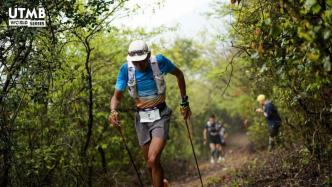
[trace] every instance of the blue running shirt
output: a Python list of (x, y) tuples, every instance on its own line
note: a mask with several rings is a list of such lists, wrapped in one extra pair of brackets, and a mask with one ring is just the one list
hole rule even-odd
[[(165, 97), (163, 96), (157, 95), (157, 87), (154, 79), (153, 72), (150, 66), (148, 66), (146, 71), (142, 72), (136, 69), (135, 74), (137, 90), (139, 98), (136, 101), (136, 106), (140, 108), (145, 108), (152, 107), (156, 105), (165, 101)], [(115, 87), (118, 90), (122, 92), (126, 89), (128, 80), (128, 66), (125, 62), (121, 67), (118, 75), (117, 80)], [(164, 56), (159, 53), (156, 57), (160, 71), (164, 75), (175, 70), (176, 66), (168, 59)]]

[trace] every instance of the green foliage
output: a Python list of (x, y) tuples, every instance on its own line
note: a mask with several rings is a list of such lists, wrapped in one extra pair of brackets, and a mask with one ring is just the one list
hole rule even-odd
[[(117, 131), (109, 126), (107, 119), (109, 112), (109, 99), (113, 92), (119, 68), (125, 61), (128, 43), (134, 38), (149, 39), (168, 29), (161, 27), (152, 32), (147, 32), (142, 28), (135, 30), (113, 27), (111, 21), (119, 16), (135, 13), (140, 7), (126, 7), (126, 1), (56, 1), (14, 1), (6, 0), (0, 6), (0, 62), (0, 92), (0, 178), (1, 185), (26, 186), (56, 185), (61, 186), (89, 186), (128, 185), (135, 186), (135, 174)], [(267, 129), (262, 117), (253, 113), (258, 105), (255, 100), (256, 94), (265, 93), (277, 105), (283, 121), (282, 136), (285, 145), (290, 148), (304, 145), (299, 152), (299, 163), (304, 166), (311, 166), (311, 158), (321, 159), (330, 156), (332, 151), (331, 138), (332, 109), (331, 96), (331, 73), (332, 5), (330, 1), (310, 0), (286, 1), (250, 0), (230, 5), (222, 6), (216, 2), (214, 16), (219, 17), (232, 13), (231, 25), (226, 35), (216, 37), (220, 39), (228, 38), (232, 40), (233, 49), (226, 49), (217, 41), (204, 38), (201, 42), (190, 39), (176, 38), (174, 42), (162, 41), (152, 47), (154, 54), (161, 53), (173, 61), (185, 74), (190, 104), (193, 113), (192, 120), (192, 132), (197, 154), (203, 159), (207, 148), (202, 145), (202, 132), (209, 113), (215, 113), (218, 119), (228, 124), (230, 131), (240, 130), (245, 122), (249, 124), (248, 135), (257, 148), (265, 148), (267, 140)], [(184, 122), (179, 112), (180, 95), (175, 77), (167, 76), (167, 103), (173, 110), (169, 140), (162, 157), (168, 163), (175, 161), (192, 161), (192, 154)], [(47, 9), (47, 28), (25, 28), (8, 26), (7, 8), (17, 5), (33, 7), (40, 3)], [(123, 128), (130, 149), (136, 163), (144, 174), (148, 176), (138, 144), (134, 127), (133, 101), (126, 93), (119, 109)], [(207, 179), (211, 184), (220, 182), (219, 177)], [(282, 163), (283, 168), (291, 170), (291, 162)], [(331, 183), (331, 178), (325, 178), (326, 184)], [(242, 180), (243, 185), (253, 181)], [(257, 163), (253, 163), (251, 169), (255, 169)]]
[[(301, 1), (267, 1), (249, 0), (236, 4), (216, 7), (219, 16), (225, 14), (231, 10), (233, 18), (232, 26), (229, 31), (229, 35), (232, 39), (232, 45), (237, 49), (234, 53), (242, 54), (234, 60), (238, 67), (246, 70), (241, 72), (246, 78), (241, 80), (239, 84), (249, 88), (244, 94), (250, 97), (255, 98), (259, 93), (264, 93), (271, 98), (278, 107), (283, 119), (283, 135), (288, 145), (292, 146), (290, 142), (306, 145), (311, 153), (318, 157), (329, 154), (327, 147), (331, 139), (329, 135), (331, 131), (330, 127), (332, 107), (331, 99), (331, 54), (332, 50), (331, 45), (332, 40), (330, 31), (332, 26), (331, 13), (332, 8), (330, 2), (313, 0)], [(248, 130), (255, 134), (261, 134), (256, 127), (252, 127)], [(250, 116), (254, 112), (249, 112), (249, 107), (242, 112)], [(242, 96), (231, 101), (241, 100)], [(252, 121), (254, 117), (248, 117)]]
[[(272, 152), (261, 152), (255, 155), (253, 159), (242, 167), (237, 169), (232, 175), (235, 178), (232, 178), (231, 185), (244, 186), (263, 186), (267, 185), (272, 186), (302, 186), (309, 185), (311, 186), (328, 184), (330, 174), (330, 168), (328, 158), (325, 158), (320, 162), (310, 155), (310, 151), (302, 146), (293, 150), (278, 149)], [(223, 185), (229, 186), (228, 182)]]
[[(1, 42), (11, 44), (5, 46), (4, 53), (1, 57), (1, 127), (7, 127), (1, 129), (1, 150), (4, 150), (0, 158), (1, 177), (6, 180), (0, 181), (2, 185), (31, 186), (48, 185), (69, 186), (80, 185), (87, 186), (91, 185), (136, 184), (135, 174), (117, 131), (109, 126), (107, 119), (109, 112), (109, 100), (114, 91), (114, 86), (120, 66), (124, 63), (129, 42), (134, 38), (148, 39), (163, 32), (164, 27), (150, 33), (142, 29), (134, 30), (112, 27), (109, 22), (115, 14), (120, 15), (134, 11), (125, 6), (123, 1), (89, 1), (86, 5), (80, 1), (74, 2), (60, 1), (62, 2), (48, 2), (47, 7), (51, 10), (47, 12), (50, 19), (46, 28), (42, 29), (24, 29), (5, 26), (1, 33)], [(191, 150), (183, 120), (179, 113), (179, 105), (180, 97), (174, 97), (179, 91), (174, 77), (167, 77), (168, 95), (168, 104), (173, 110), (174, 115), (170, 134), (171, 138), (163, 155), (166, 161), (181, 160), (191, 160)], [(125, 92), (125, 98), (121, 104), (120, 109), (121, 122), (128, 145), (136, 163), (145, 176), (148, 176), (142, 154), (138, 145), (136, 133), (133, 127), (134, 119), (134, 103)], [(201, 58), (192, 41), (187, 40), (183, 43), (180, 39), (167, 51), (160, 49), (182, 69), (190, 75), (190, 70)], [(1, 12), (5, 19), (0, 21), (2, 25), (6, 25), (7, 13)], [(1, 7), (1, 11), (12, 5), (6, 1)], [(203, 113), (198, 107), (194, 107), (197, 113)], [(193, 93), (196, 88), (192, 88), (189, 92)], [(20, 62), (16, 60), (24, 56)], [(6, 82), (11, 86), (6, 88)], [(196, 64), (197, 72), (200, 67)], [(52, 6), (58, 7), (53, 10)]]
[[(109, 112), (109, 99), (114, 90), (114, 86), (118, 70), (125, 58), (128, 44), (132, 33), (137, 33), (142, 31), (120, 30), (110, 25), (113, 16), (133, 12), (128, 7), (124, 7), (126, 1), (89, 1), (86, 5), (79, 1), (44, 1), (40, 3), (47, 9), (47, 28), (24, 28), (7, 26), (8, 16), (6, 10), (13, 5), (14, 1), (5, 1), (0, 7), (1, 20), (0, 43), (1, 52), (0, 81), (1, 88), (0, 109), (0, 145), (1, 149), (0, 164), (1, 186), (11, 185), (18, 186), (35, 186), (55, 184), (59, 186), (65, 186), (103, 184), (121, 183), (125, 181), (129, 184), (134, 180), (131, 176), (134, 172), (131, 167), (127, 154), (117, 131), (110, 128), (107, 119)], [(129, 99), (122, 102), (122, 122), (130, 149), (134, 154), (138, 166), (143, 167), (143, 162), (137, 142), (134, 128), (130, 128), (134, 118), (131, 112), (133, 101)], [(19, 5), (38, 6), (39, 1), (27, 3), (15, 1)], [(144, 33), (147, 38), (154, 34)]]
[(263, 120), (261, 117), (260, 122), (253, 123), (249, 126), (247, 134), (249, 137), (249, 138), (253, 144), (254, 148), (259, 150), (260, 149), (267, 148), (268, 142), (268, 131), (265, 122), (262, 122)]
[(209, 187), (216, 186), (221, 183), (222, 179), (218, 176), (211, 176), (206, 179), (204, 184)]

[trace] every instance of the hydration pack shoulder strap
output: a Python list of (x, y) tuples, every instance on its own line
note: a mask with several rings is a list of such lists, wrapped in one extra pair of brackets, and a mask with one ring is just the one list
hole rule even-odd
[[(159, 66), (157, 60), (155, 56), (154, 56), (150, 58), (150, 62), (151, 68), (153, 72), (154, 79), (157, 87), (158, 95), (160, 95), (164, 94), (166, 90), (166, 86), (164, 78), (159, 68)], [(128, 81), (127, 86), (128, 84), (128, 90), (131, 97), (136, 98), (138, 97), (136, 81), (135, 74), (135, 67), (131, 61), (129, 61), (127, 62), (128, 68)]]
[(150, 62), (154, 77), (155, 76), (160, 76), (161, 74), (157, 60), (155, 56), (154, 56), (150, 58)]
[(128, 68), (128, 90), (131, 97), (136, 98), (137, 98), (136, 82), (135, 75), (135, 68), (132, 62), (130, 61), (127, 62)]
[(166, 89), (166, 85), (165, 82), (164, 77), (161, 72), (156, 58), (157, 57), (153, 56), (150, 58), (150, 62), (154, 77), (154, 81), (155, 80), (158, 92), (159, 95), (164, 94), (165, 94)]

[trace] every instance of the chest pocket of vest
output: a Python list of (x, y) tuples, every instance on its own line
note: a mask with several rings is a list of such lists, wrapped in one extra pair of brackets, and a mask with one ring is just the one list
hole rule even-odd
[(164, 77), (161, 73), (157, 62), (156, 57), (151, 57), (150, 62), (154, 77), (154, 81), (155, 80), (159, 96), (160, 94), (164, 94), (166, 89), (166, 85), (165, 82)]
[(128, 64), (128, 90), (131, 97), (136, 98), (137, 96), (136, 83), (135, 74), (135, 70), (134, 66), (131, 62), (129, 63)]
[(166, 85), (164, 79), (165, 78), (161, 75), (159, 76), (154, 76), (154, 80), (155, 80), (158, 92), (158, 95), (164, 94), (166, 89)]
[[(153, 72), (153, 78), (156, 84), (157, 89), (157, 93), (158, 95), (162, 95), (165, 94), (166, 88), (164, 77), (161, 72), (155, 56), (150, 58), (150, 62), (151, 68)], [(132, 62), (128, 62), (128, 90), (131, 97), (136, 98), (138, 97), (136, 81), (135, 76), (135, 68)]]

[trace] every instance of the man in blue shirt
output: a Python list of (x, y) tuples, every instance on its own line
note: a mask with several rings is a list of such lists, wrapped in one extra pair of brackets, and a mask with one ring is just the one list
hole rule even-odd
[(137, 136), (146, 161), (151, 174), (153, 186), (156, 187), (167, 186), (168, 182), (164, 177), (163, 169), (160, 162), (161, 153), (165, 146), (168, 135), (170, 119), (172, 111), (165, 103), (165, 81), (163, 76), (169, 73), (176, 76), (181, 97), (181, 113), (185, 120), (189, 117), (191, 113), (190, 111), (184, 76), (181, 70), (176, 67), (171, 61), (161, 54), (155, 56), (151, 56), (151, 52), (147, 44), (143, 40), (132, 41), (129, 47), (127, 59), (127, 62), (122, 65), (120, 69), (115, 87), (115, 91), (110, 104), (111, 113), (109, 117), (109, 121), (114, 127), (119, 127), (120, 123), (119, 115), (117, 109), (121, 101), (123, 93), (127, 86), (131, 97), (134, 97), (137, 110), (136, 114), (135, 125)]
[(257, 100), (259, 103), (263, 108), (264, 109), (260, 108), (256, 109), (256, 113), (257, 112), (263, 113), (266, 118), (267, 122), (268, 129), (269, 133), (269, 145), (268, 149), (270, 150), (273, 148), (274, 144), (274, 138), (278, 135), (280, 124), (281, 126), (281, 119), (278, 112), (276, 107), (273, 105), (271, 101), (267, 100), (266, 101), (265, 95), (262, 94), (257, 97)]

